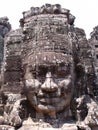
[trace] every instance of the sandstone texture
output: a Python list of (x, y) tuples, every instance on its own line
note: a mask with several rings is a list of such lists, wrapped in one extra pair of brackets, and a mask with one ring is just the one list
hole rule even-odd
[(0, 18), (0, 130), (65, 130), (98, 130), (98, 60), (98, 25), (94, 28), (90, 35), (92, 36), (88, 40), (86, 37), (85, 31), (82, 29), (74, 26), (75, 16), (72, 15), (68, 9), (63, 8), (58, 4), (53, 5), (49, 4), (46, 4), (40, 7), (32, 7), (27, 11), (23, 11), (23, 18), (20, 19), (20, 27), (15, 30), (11, 30), (11, 26), (9, 22), (7, 17)]

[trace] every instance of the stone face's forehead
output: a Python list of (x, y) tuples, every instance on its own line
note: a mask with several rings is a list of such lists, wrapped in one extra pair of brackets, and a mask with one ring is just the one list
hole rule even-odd
[(28, 57), (25, 57), (24, 62), (24, 64), (33, 65), (31, 66), (40, 65), (47, 65), (45, 66), (49, 65), (47, 66), (51, 65), (55, 65), (62, 64), (62, 63), (68, 65), (73, 63), (73, 60), (72, 55), (63, 54), (63, 53), (49, 52), (36, 52), (38, 53), (33, 53), (32, 55), (32, 53), (26, 56)]

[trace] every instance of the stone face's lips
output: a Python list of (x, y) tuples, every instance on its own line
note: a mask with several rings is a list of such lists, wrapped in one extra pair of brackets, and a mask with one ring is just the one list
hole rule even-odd
[(45, 105), (49, 104), (48, 105), (50, 104), (51, 105), (59, 103), (61, 100), (61, 98), (57, 97), (53, 97), (55, 98), (45, 98), (39, 99), (39, 102), (42, 104), (47, 104)]

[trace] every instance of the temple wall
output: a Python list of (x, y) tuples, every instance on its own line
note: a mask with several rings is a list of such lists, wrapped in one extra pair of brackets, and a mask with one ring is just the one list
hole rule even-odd
[(3, 91), (7, 91), (15, 93), (17, 93), (21, 92), (22, 86), (21, 88), (22, 84), (22, 72), (21, 57), (21, 51), (22, 43), (21, 45), (22, 39), (22, 30), (20, 29), (16, 29), (18, 30), (10, 31), (10, 33), (6, 36), (5, 40), (5, 44), (4, 49), (5, 49), (4, 60), (2, 70), (3, 86), (2, 84)]
[[(3, 17), (1, 18), (0, 19), (0, 67), (1, 69), (2, 60), (3, 62), (4, 50), (4, 38), (6, 34), (10, 31), (11, 27), (10, 23), (8, 22), (8, 18), (7, 17)], [(0, 69), (0, 71), (1, 71), (1, 70)]]

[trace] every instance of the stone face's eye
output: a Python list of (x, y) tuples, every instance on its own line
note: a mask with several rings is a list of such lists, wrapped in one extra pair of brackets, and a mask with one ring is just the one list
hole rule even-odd
[(48, 70), (49, 69), (45, 66), (37, 66), (39, 67), (35, 69), (38, 70), (36, 72), (36, 76), (39, 77), (45, 77)]
[(53, 65), (47, 66), (49, 65), (45, 66), (37, 66), (33, 69), (32, 67), (31, 72), (34, 78), (43, 79), (45, 79), (47, 72), (51, 72), (53, 78), (65, 78), (68, 74), (69, 76), (70, 70), (71, 69), (67, 66), (63, 64), (59, 64), (61, 65)]
[(69, 73), (67, 69), (65, 68), (59, 67), (57, 71), (57, 74), (59, 78), (61, 77), (62, 78), (66, 77)]
[(64, 78), (70, 74), (70, 68), (67, 66), (63, 64), (62, 64), (58, 65), (58, 67), (56, 69), (56, 74), (58, 78)]

